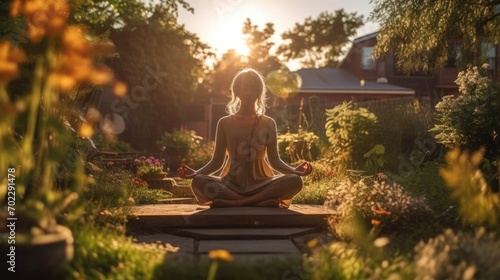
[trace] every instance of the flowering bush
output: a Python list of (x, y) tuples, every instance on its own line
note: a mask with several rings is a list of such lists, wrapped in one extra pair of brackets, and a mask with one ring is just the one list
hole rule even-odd
[(442, 101), (436, 105), (436, 119), (438, 123), (430, 130), (437, 132), (436, 140), (449, 148), (460, 148), (470, 150), (477, 150), (482, 146), (486, 146), (486, 158), (493, 161), (498, 160), (500, 156), (500, 146), (498, 140), (498, 134), (500, 131), (500, 116), (498, 113), (500, 110), (500, 91), (498, 86), (494, 80), (490, 78), (487, 63), (481, 67), (473, 67), (459, 73), (456, 83), (459, 87), (460, 96), (456, 97), (452, 96), (445, 96)]
[(454, 232), (449, 228), (442, 234), (430, 239), (426, 242), (420, 242), (415, 248), (416, 253), (415, 258), (415, 272), (417, 275), (417, 279), (497, 279), (500, 274), (500, 240), (491, 233), (488, 234), (483, 228), (479, 228), (474, 233)]
[(153, 173), (159, 173), (164, 172), (165, 159), (158, 159), (152, 156), (151, 156), (147, 158), (144, 156), (142, 156), (137, 159), (133, 160), (136, 166), (137, 173), (140, 175), (148, 174)]
[(350, 236), (346, 233), (349, 229), (341, 226), (351, 224), (354, 212), (359, 213), (365, 222), (381, 228), (385, 228), (396, 227), (405, 222), (421, 220), (429, 215), (432, 211), (427, 204), (425, 197), (414, 197), (399, 184), (390, 185), (384, 181), (376, 181), (371, 184), (367, 184), (361, 180), (357, 183), (353, 184), (349, 181), (341, 183), (329, 191), (325, 204), (333, 208), (337, 208), (339, 215), (332, 218), (331, 223), (335, 227), (334, 230), (339, 236), (344, 237)]

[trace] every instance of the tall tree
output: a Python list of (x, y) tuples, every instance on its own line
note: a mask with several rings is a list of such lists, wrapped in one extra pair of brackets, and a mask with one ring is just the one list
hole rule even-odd
[(333, 13), (327, 12), (322, 12), (315, 20), (311, 17), (306, 18), (303, 24), (296, 23), (294, 29), (282, 33), (282, 39), (287, 42), (281, 45), (278, 49), (277, 53), (284, 56), (285, 59), (301, 59), (301, 62), (304, 67), (337, 67), (344, 52), (344, 47), (350, 42), (350, 38), (356, 34), (356, 30), (364, 24), (362, 15), (358, 16), (356, 12), (348, 14), (342, 8)]
[(265, 27), (261, 30), (259, 30), (258, 25), (253, 25), (250, 18), (247, 18), (243, 25), (242, 31), (246, 41), (246, 43), (250, 51), (247, 60), (248, 66), (255, 68), (265, 75), (274, 70), (281, 68), (282, 64), (278, 58), (271, 53), (271, 48), (275, 45), (270, 40), (274, 33), (275, 32), (273, 23), (266, 23)]
[(147, 21), (138, 21), (128, 22), (125, 27), (119, 30), (112, 31), (109, 36), (116, 45), (119, 58), (113, 60), (110, 64), (119, 78), (127, 83), (129, 87), (129, 95), (122, 99), (115, 99), (111, 105), (111, 109), (119, 112), (129, 122), (125, 136), (138, 147), (145, 148), (152, 147), (155, 141), (159, 139), (162, 133), (182, 124), (187, 114), (185, 107), (193, 99), (200, 81), (204, 74), (204, 59), (209, 55), (208, 46), (201, 42), (197, 36), (187, 31), (182, 26), (174, 25), (164, 20), (170, 16), (168, 9), (163, 9), (159, 6)]
[(394, 1), (390, 0), (372, 0), (375, 6), (370, 18), (379, 22), (381, 27), (377, 39), (377, 43), (373, 53), (375, 57), (380, 57), (392, 52), (396, 59), (396, 64), (399, 69), (405, 72), (421, 71), (428, 72), (433, 72), (446, 66), (450, 58), (456, 59), (456, 66), (463, 69), (468, 63), (477, 64), (481, 63), (482, 49), (482, 42), (498, 43), (500, 38), (500, 1), (488, 0), (443, 0), (437, 1), (423, 0)]

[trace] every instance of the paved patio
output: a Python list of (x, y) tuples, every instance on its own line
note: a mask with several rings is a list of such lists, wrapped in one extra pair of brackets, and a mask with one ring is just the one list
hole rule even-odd
[(162, 243), (180, 255), (206, 258), (209, 251), (217, 249), (226, 249), (235, 256), (235, 260), (266, 260), (278, 258), (299, 260), (302, 255), (307, 249), (306, 243), (312, 239), (326, 240), (330, 238), (327, 229), (327, 218), (337, 212), (321, 205), (312, 205), (292, 204), (289, 209), (266, 208), (262, 207), (211, 208), (194, 204), (155, 204), (134, 207), (127, 226), (130, 234), (140, 243)]

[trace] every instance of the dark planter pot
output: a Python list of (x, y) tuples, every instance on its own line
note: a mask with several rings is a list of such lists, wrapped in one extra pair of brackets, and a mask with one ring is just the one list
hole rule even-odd
[(161, 180), (165, 178), (167, 174), (166, 172), (162, 172), (160, 173), (149, 173), (140, 175), (140, 177), (141, 179), (146, 181), (155, 180)]
[[(55, 232), (48, 233), (37, 235), (31, 235), (20, 233), (16, 233), (16, 243), (12, 244), (2, 241), (0, 246), (2, 257), (2, 266), (1, 279), (59, 279), (66, 265), (73, 259), (74, 253), (74, 242), (72, 233), (70, 229), (64, 226), (58, 225)], [(15, 264), (15, 272), (12, 272), (7, 269)], [(12, 251), (10, 246), (14, 246)]]

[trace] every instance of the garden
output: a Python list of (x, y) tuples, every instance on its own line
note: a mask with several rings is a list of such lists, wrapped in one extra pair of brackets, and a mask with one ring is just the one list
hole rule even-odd
[[(0, 171), (1, 220), (2, 276), (35, 277), (45, 275), (59, 279), (212, 279), (497, 279), (500, 275), (500, 144), (498, 136), (500, 129), (500, 88), (488, 70), (488, 65), (471, 66), (459, 73), (456, 82), (460, 91), (457, 95), (444, 97), (434, 106), (415, 98), (401, 98), (359, 102), (345, 102), (326, 109), (313, 101), (306, 103), (314, 106), (302, 120), (323, 124), (312, 129), (299, 123), (295, 132), (280, 131), (278, 145), (281, 158), (293, 165), (305, 160), (313, 165), (313, 172), (304, 179), (304, 189), (291, 203), (323, 205), (338, 211), (328, 222), (329, 240), (311, 240), (301, 258), (301, 275), (285, 274), (290, 268), (288, 263), (272, 262), (258, 267), (233, 261), (229, 251), (211, 251), (207, 263), (170, 263), (166, 257), (177, 253), (165, 244), (137, 243), (126, 228), (133, 206), (158, 203), (178, 195), (163, 188), (151, 188), (151, 177), (177, 179), (175, 171), (182, 163), (198, 169), (210, 159), (215, 144), (183, 126), (151, 135), (151, 150), (138, 150), (116, 137), (116, 126), (88, 103), (87, 96), (106, 89), (118, 97), (126, 95), (127, 87), (104, 62), (117, 55), (110, 38), (92, 36), (88, 30), (68, 19), (70, 3), (55, 0), (39, 6), (52, 15), (43, 26), (34, 22), (38, 6), (29, 6), (33, 1), (15, 1), (9, 7), (10, 17), (20, 21), (13, 25), (15, 31), (26, 36), (26, 44), (14, 44), (9, 41), (0, 41)], [(88, 155), (96, 151), (107, 151), (100, 156), (90, 159)], [(189, 180), (178, 180), (171, 184), (189, 184)]]

